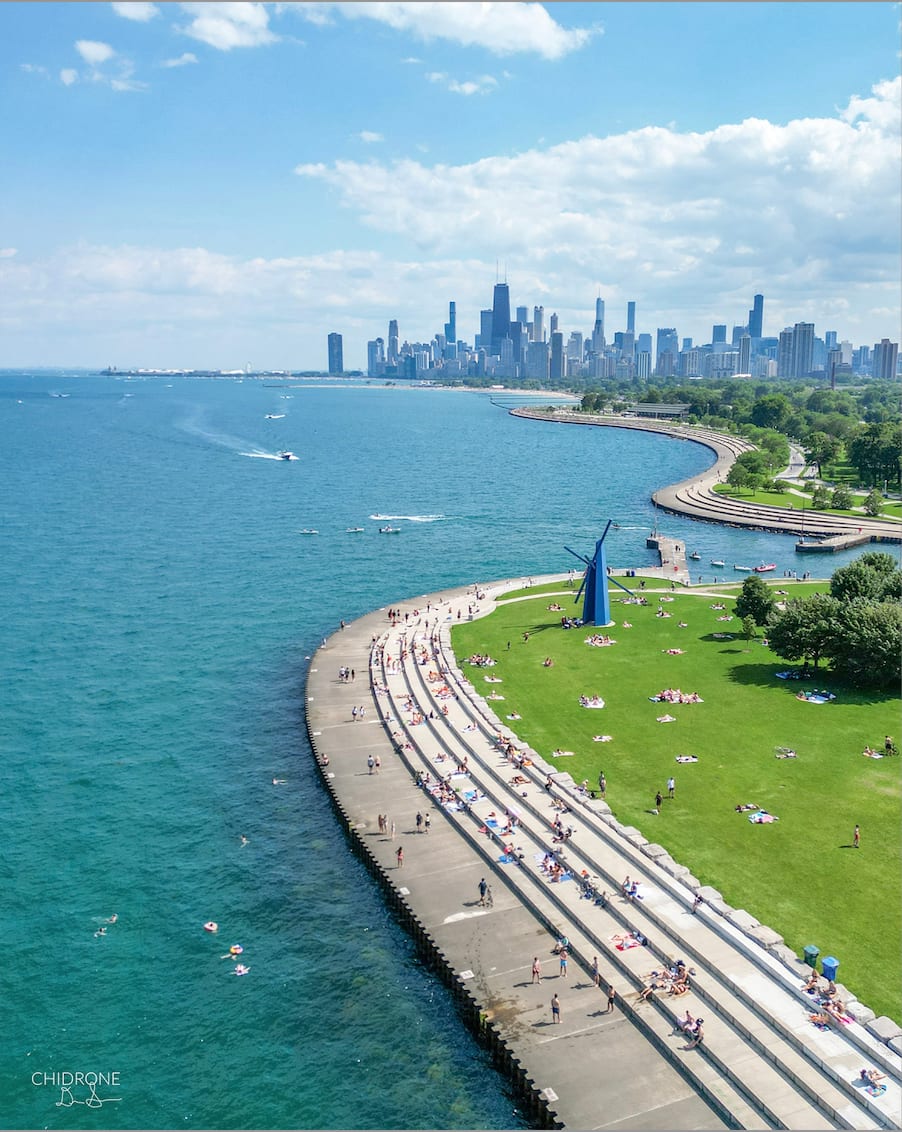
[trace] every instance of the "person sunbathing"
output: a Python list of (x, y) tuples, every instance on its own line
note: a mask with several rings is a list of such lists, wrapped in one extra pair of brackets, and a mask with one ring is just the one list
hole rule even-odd
[(860, 1079), (871, 1084), (875, 1084), (880, 1081), (886, 1079), (886, 1075), (880, 1073), (875, 1069), (862, 1069), (859, 1075)]
[(809, 1020), (817, 1026), (825, 1028), (829, 1026), (829, 1016), (825, 1013), (814, 1013), (809, 1015)]
[(808, 993), (815, 993), (817, 990), (819, 981), (819, 977), (816, 971), (812, 970), (811, 974), (802, 989)]
[(673, 983), (669, 989), (669, 995), (679, 996), (691, 990), (690, 981), (687, 973), (684, 978)]

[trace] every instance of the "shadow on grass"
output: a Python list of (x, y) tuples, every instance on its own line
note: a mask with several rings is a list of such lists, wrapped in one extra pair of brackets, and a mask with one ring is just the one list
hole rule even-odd
[[(743, 685), (753, 685), (778, 689), (796, 694), (804, 684), (830, 689), (846, 703), (861, 705), (879, 705), (898, 699), (897, 691), (889, 690), (852, 688), (848, 684), (825, 668), (812, 669), (809, 676), (799, 680), (784, 681), (777, 678), (775, 673), (785, 667), (775, 658), (771, 662), (764, 664), (752, 664), (738, 665), (729, 671), (728, 676), (732, 682)], [(724, 649), (723, 652), (740, 652), (744, 650)]]

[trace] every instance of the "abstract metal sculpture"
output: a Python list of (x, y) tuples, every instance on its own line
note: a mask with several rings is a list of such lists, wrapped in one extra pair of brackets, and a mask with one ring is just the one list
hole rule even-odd
[(604, 542), (612, 523), (609, 519), (601, 538), (597, 541), (594, 556), (590, 559), (565, 546), (566, 550), (585, 563), (586, 569), (581, 586), (574, 599), (578, 601), (580, 596), (585, 593), (582, 619), (584, 623), (602, 626), (611, 624), (610, 605), (608, 586), (609, 581), (632, 596), (632, 591), (608, 575)]

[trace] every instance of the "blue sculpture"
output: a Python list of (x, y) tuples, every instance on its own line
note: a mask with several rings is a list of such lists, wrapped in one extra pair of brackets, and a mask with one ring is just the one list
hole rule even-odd
[(574, 599), (578, 601), (580, 596), (585, 592), (582, 619), (584, 623), (602, 626), (611, 624), (610, 603), (608, 588), (609, 581), (633, 596), (631, 591), (613, 578), (609, 579), (608, 574), (604, 542), (613, 521), (609, 519), (601, 537), (597, 542), (594, 556), (590, 559), (565, 546), (565, 549), (586, 564), (586, 569), (581, 586)]

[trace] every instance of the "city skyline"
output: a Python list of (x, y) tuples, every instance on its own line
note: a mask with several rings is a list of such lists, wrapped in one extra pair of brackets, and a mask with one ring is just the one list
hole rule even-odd
[(4, 159), (0, 237), (1, 366), (35, 365), (324, 369), (326, 334), (342, 333), (346, 369), (366, 369), (366, 345), (396, 320), (408, 341), (426, 341), (453, 321), (458, 338), (474, 339), (495, 271), (512, 281), (511, 308), (527, 303), (558, 314), (561, 327), (592, 336), (598, 295), (621, 324), (628, 301), (638, 302), (637, 333), (675, 326), (679, 336), (703, 341), (714, 323), (746, 323), (752, 294), (767, 295), (766, 334), (807, 322), (863, 345), (899, 337), (900, 143), (899, 8), (881, 3), (681, 3), (160, 4), (132, 2), (0, 4), (0, 56), (7, 104), (16, 108), (0, 125)]

